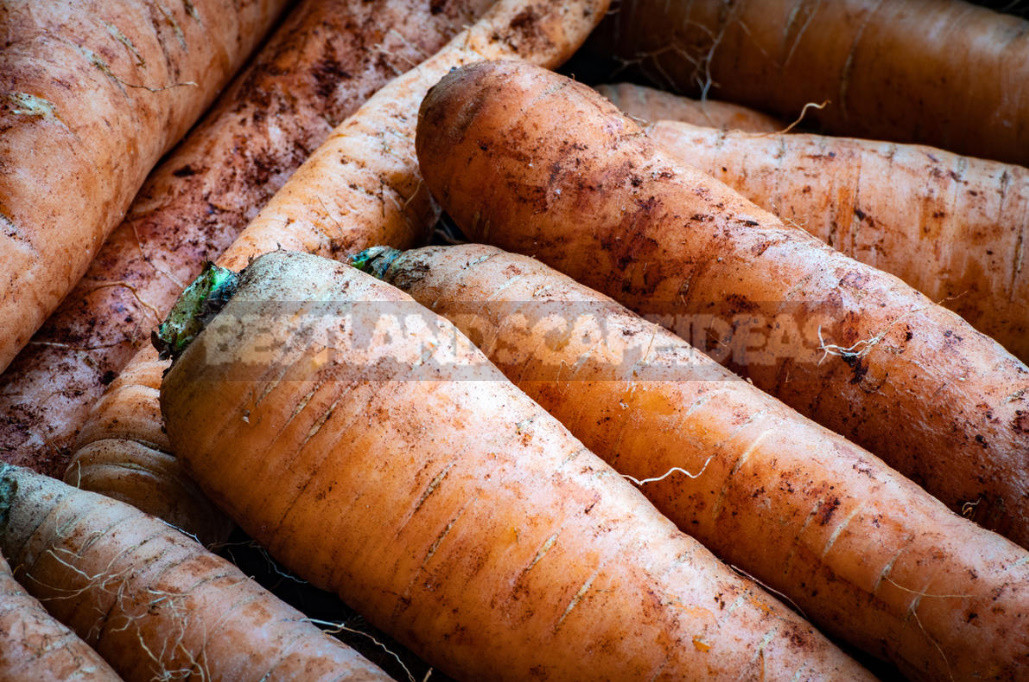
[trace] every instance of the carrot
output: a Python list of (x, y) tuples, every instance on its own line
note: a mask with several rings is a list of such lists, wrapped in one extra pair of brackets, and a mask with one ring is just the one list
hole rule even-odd
[(776, 132), (784, 129), (787, 125), (774, 118), (748, 108), (726, 102), (707, 100), (695, 100), (655, 89), (629, 83), (594, 86), (596, 90), (629, 116), (649, 122), (669, 120), (686, 122), (698, 126), (708, 126), (716, 128), (744, 130), (754, 132)]
[(0, 555), (0, 678), (9, 682), (49, 680), (121, 680), (102, 658), (72, 632), (49, 615), (38, 601), (29, 596), (13, 577), (7, 561)]
[(808, 112), (827, 132), (864, 138), (923, 143), (963, 154), (1029, 166), (1029, 51), (1029, 22), (957, 0), (906, 0), (902, 2), (859, 0), (813, 3), (800, 0), (696, 0), (674, 3), (652, 0), (623, 0), (587, 47), (587, 53), (600, 59), (638, 62), (640, 71), (665, 88), (741, 103), (794, 120), (808, 103), (827, 103), (823, 109)]
[(113, 232), (83, 278), (0, 379), (0, 413), (8, 416), (0, 426), (0, 458), (56, 476), (64, 471), (77, 433), (93, 404), (144, 342), (186, 284), (198, 274), (204, 261), (216, 258), (309, 154), (327, 138), (333, 128), (400, 71), (408, 69), (438, 49), (462, 25), (482, 11), (489, 0), (458, 0), (441, 5), (424, 0), (385, 0), (373, 3), (307, 0), (299, 5), (185, 141), (149, 176), (124, 221)]
[[(418, 106), (430, 86), (454, 66), (492, 56), (514, 55), (555, 67), (575, 50), (606, 9), (606, 0), (580, 0), (575, 3), (553, 3), (542, 0), (501, 0), (478, 22), (461, 33), (436, 55), (383, 88), (336, 130), (269, 202), (217, 262), (224, 267), (239, 269), (262, 252), (282, 247), (330, 256), (346, 256), (380, 242), (404, 247), (426, 240), (439, 213), (421, 182), (413, 144)], [(108, 463), (117, 461), (119, 444), (123, 442), (125, 461), (139, 463), (136, 441), (153, 447), (153, 433), (162, 430), (161, 416), (149, 400), (144, 410), (134, 407), (135, 390), (124, 386), (88, 420), (78, 445), (81, 449), (96, 441), (106, 440)], [(132, 385), (158, 387), (163, 367), (153, 349), (143, 349), (125, 368), (133, 374)], [(179, 516), (185, 529), (202, 532), (190, 519), (204, 520), (208, 512), (201, 506)], [(64, 478), (71, 483), (88, 477), (76, 464), (84, 453), (76, 452)], [(120, 420), (130, 413), (138, 427), (110, 431), (102, 420)], [(167, 519), (166, 513), (150, 505), (150, 512)], [(147, 387), (140, 392), (153, 394)]]
[(0, 371), (7, 365), (84, 272), (110, 231), (117, 225), (151, 168), (189, 129), (271, 26), (287, 0), (264, 0), (242, 3), (219, 0), (162, 3), (149, 0), (79, 0), (75, 2), (7, 3), (0, 9), (0, 22), (8, 38), (0, 52), (0, 175), (0, 319), (5, 320), (0, 338)]
[(1029, 552), (957, 515), (874, 456), (802, 416), (725, 369), (671, 333), (535, 260), (477, 244), (400, 252), (376, 247), (354, 261), (455, 323), (519, 387), (565, 425), (578, 439), (639, 487), (663, 514), (726, 561), (786, 596), (822, 630), (896, 664), (910, 679), (1015, 679), (1029, 671)]
[(22, 468), (0, 463), (0, 546), (15, 565), (15, 573), (52, 614), (80, 634), (126, 679), (205, 679), (387, 680), (391, 679), (346, 645), (320, 631), (299, 612), (278, 600), (232, 565), (165, 524), (121, 502), (77, 489)]
[(172, 455), (161, 423), (149, 416), (159, 412), (159, 393), (161, 373), (167, 364), (154, 358), (150, 363), (137, 363), (112, 383), (110, 389), (95, 406), (82, 437), (83, 446), (77, 451), (65, 475), (65, 481), (80, 488), (100, 493), (135, 506), (193, 535), (204, 545), (215, 546), (226, 542), (233, 525), (200, 491)]
[[(173, 448), (208, 495), (286, 567), (319, 588), (335, 591), (373, 624), (451, 676), (474, 679), (676, 679), (762, 674), (771, 679), (862, 679), (861, 669), (797, 616), (722, 565), (698, 543), (681, 533), (638, 493), (503, 376), (453, 328), (392, 287), (343, 264), (305, 254), (276, 252), (258, 258), (240, 275), (234, 295), (175, 360), (162, 385), (161, 402)], [(441, 331), (436, 337), (417, 333), (422, 324)], [(391, 321), (405, 326), (386, 341)], [(473, 369), (480, 381), (454, 379)]]
[[(1024, 455), (1029, 447), (1029, 369), (970, 325), (892, 276), (847, 258), (799, 229), (788, 226), (723, 185), (654, 146), (639, 127), (587, 87), (538, 68), (505, 62), (474, 65), (451, 73), (426, 97), (419, 120), (418, 153), (425, 180), (448, 213), (474, 239), (534, 256), (639, 312), (662, 315), (664, 323), (806, 416), (862, 445), (949, 505), (1025, 546), (1029, 545), (1029, 472)], [(547, 121), (567, 121), (558, 134)], [(704, 336), (712, 331), (718, 336), (710, 346)]]
[(674, 122), (660, 122), (647, 130), (654, 141), (685, 162), (728, 184), (752, 201), (789, 222), (798, 225), (848, 256), (896, 275), (929, 297), (958, 313), (979, 330), (996, 339), (1024, 362), (1029, 358), (1029, 268), (1023, 269), (1029, 203), (1029, 170), (1022, 167), (960, 156), (934, 148), (812, 135), (748, 135), (732, 131), (720, 132)]

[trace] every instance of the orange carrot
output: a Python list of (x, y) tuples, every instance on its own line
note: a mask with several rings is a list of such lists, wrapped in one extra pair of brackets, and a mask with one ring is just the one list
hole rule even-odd
[(204, 261), (215, 259), (300, 164), (362, 102), (396, 75), (436, 51), (450, 36), (483, 10), (489, 0), (457, 0), (441, 5), (425, 0), (382, 0), (372, 3), (343, 0), (306, 0), (293, 11), (253, 61), (179, 147), (151, 173), (122, 223), (111, 235), (80, 282), (0, 378), (0, 413), (8, 417), (0, 426), (0, 458), (56, 476), (65, 470), (76, 435), (92, 405), (144, 342), (186, 284), (198, 274)]
[(725, 369), (667, 330), (639, 318), (612, 300), (533, 260), (479, 244), (398, 252), (377, 247), (354, 260), (458, 325), (514, 383), (564, 424), (582, 442), (634, 483), (671, 520), (721, 557), (787, 597), (821, 629), (896, 664), (910, 679), (1015, 679), (1029, 672), (1029, 552), (957, 515), (874, 456), (802, 416)]
[(54, 680), (115, 681), (121, 679), (100, 656), (67, 628), (51, 617), (37, 600), (28, 595), (12, 576), (10, 567), (4, 557), (0, 555), (0, 678), (8, 682), (38, 682), (42, 680)]
[(0, 371), (8, 364), (83, 273), (109, 233), (118, 224), (150, 169), (189, 129), (269, 29), (287, 0), (258, 0), (243, 3), (226, 0), (191, 0), (175, 4), (144, 0), (78, 0), (74, 2), (6, 3), (0, 6), (0, 22), (6, 38), (0, 53), (0, 242), (0, 321)]
[[(239, 268), (263, 252), (280, 246), (330, 256), (345, 256), (380, 242), (406, 247), (427, 239), (438, 213), (419, 175), (414, 143), (417, 107), (431, 85), (454, 66), (488, 57), (514, 56), (556, 67), (575, 50), (607, 8), (607, 0), (585, 0), (557, 4), (543, 0), (503, 0), (495, 4), (478, 22), (461, 33), (436, 55), (383, 88), (338, 128), (269, 202), (217, 262), (226, 267)], [(162, 430), (161, 416), (149, 401), (146, 411), (134, 408), (135, 390), (124, 387), (88, 420), (78, 447), (100, 440), (108, 440), (107, 462), (117, 459), (117, 440), (125, 444), (125, 461), (139, 462), (135, 439), (150, 447), (153, 433)], [(153, 349), (143, 349), (126, 368), (133, 373), (132, 383), (146, 387), (159, 386), (161, 370), (168, 364), (159, 362)], [(119, 420), (131, 413), (139, 427), (138, 437), (119, 429), (112, 432), (98, 420)], [(71, 482), (88, 478), (73, 461), (64, 477)], [(208, 512), (195, 506), (189, 516), (202, 522)], [(149, 511), (166, 519), (165, 512), (150, 506)], [(195, 529), (193, 522), (182, 521), (186, 530)]]
[(28, 470), (0, 463), (0, 545), (15, 567), (15, 574), (48, 610), (87, 641), (126, 679), (178, 679), (387, 680), (391, 679), (349, 647), (323, 633), (296, 610), (279, 601), (227, 561), (207, 551), (191, 539), (129, 505), (71, 487)]
[[(639, 312), (662, 314), (666, 323), (801, 413), (867, 448), (957, 511), (964, 510), (983, 525), (1029, 547), (1029, 369), (998, 344), (894, 277), (846, 257), (799, 229), (788, 226), (728, 188), (656, 147), (636, 124), (587, 87), (541, 69), (510, 62), (482, 63), (453, 72), (428, 94), (419, 119), (418, 152), (425, 180), (450, 215), (473, 238), (534, 256)], [(711, 319), (718, 335), (710, 347), (701, 337)], [(566, 121), (559, 131), (548, 122)]]
[(926, 147), (811, 135), (749, 135), (729, 130), (723, 133), (675, 122), (660, 122), (647, 129), (653, 140), (683, 161), (728, 184), (750, 200), (821, 239), (848, 256), (898, 276), (913, 287), (961, 315), (976, 328), (999, 341), (1022, 361), (1029, 359), (1029, 268), (1023, 268), (1029, 204), (1029, 169), (962, 156)]
[(828, 132), (864, 138), (923, 143), (964, 154), (1024, 165), (1029, 164), (1029, 37), (1029, 21), (957, 0), (836, 0), (828, 3), (797, 0), (683, 0), (622, 0), (586, 48), (596, 58), (638, 63), (640, 71), (665, 88), (724, 99), (776, 113), (788, 120), (796, 119), (808, 104), (826, 104), (808, 114)]
[[(232, 296), (174, 362), (162, 385), (161, 401), (172, 446), (207, 494), (285, 566), (318, 587), (336, 591), (368, 620), (450, 675), (474, 679), (693, 679), (707, 676), (782, 679), (865, 679), (867, 674), (793, 613), (718, 562), (706, 549), (678, 530), (626, 482), (499, 373), (457, 330), (394, 288), (343, 264), (304, 254), (277, 252), (258, 257), (239, 277)], [(441, 333), (431, 336), (417, 332), (425, 324)], [(460, 380), (466, 371), (476, 371), (477, 382)]]

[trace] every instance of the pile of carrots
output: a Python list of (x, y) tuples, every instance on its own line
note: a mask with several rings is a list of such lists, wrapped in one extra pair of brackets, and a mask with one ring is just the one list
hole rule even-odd
[[(444, 0), (187, 2), (60, 0), (0, 4), (0, 23), (13, 38), (0, 47), (0, 680), (334, 680), (1029, 679), (1029, 88), (1029, 21), (959, 0), (686, 0)], [(272, 568), (261, 585), (238, 545)], [(282, 580), (305, 584), (302, 600)]]

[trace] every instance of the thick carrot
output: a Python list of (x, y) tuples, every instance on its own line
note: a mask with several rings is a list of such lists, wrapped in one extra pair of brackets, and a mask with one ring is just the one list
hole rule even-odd
[[(664, 315), (663, 322), (805, 415), (865, 447), (949, 505), (1025, 546), (1029, 545), (1029, 370), (999, 345), (894, 277), (848, 258), (798, 228), (791, 228), (728, 188), (656, 147), (637, 125), (591, 89), (544, 70), (511, 62), (478, 64), (449, 74), (427, 97), (420, 116), (418, 148), (424, 178), (450, 215), (473, 238), (534, 256), (639, 312)], [(552, 120), (566, 121), (559, 132), (549, 125)], [(713, 344), (702, 337), (713, 330), (718, 334)]]
[[(260, 257), (240, 275), (234, 295), (173, 364), (162, 385), (161, 402), (173, 448), (209, 496), (285, 566), (318, 587), (335, 591), (371, 622), (445, 672), (463, 679), (677, 679), (761, 675), (771, 679), (860, 679), (867, 674), (796, 615), (718, 562), (706, 549), (679, 531), (638, 493), (502, 375), (449, 324), (392, 287), (341, 263), (304, 254), (277, 252)], [(418, 333), (423, 324), (439, 330), (438, 336)], [(462, 381), (470, 369), (480, 381)], [(397, 336), (382, 332), (399, 323)]]
[(307, 0), (293, 11), (264, 48), (175, 152), (151, 173), (122, 224), (113, 232), (82, 279), (0, 379), (0, 413), (8, 417), (0, 426), (0, 458), (58, 476), (65, 468), (77, 433), (93, 404), (148, 337), (151, 330), (168, 311), (184, 285), (198, 274), (204, 261), (216, 258), (291, 174), (345, 117), (398, 73), (416, 65), (483, 10), (490, 0), (457, 0), (441, 4), (425, 0), (384, 0), (373, 4), (340, 0)]
[(959, 516), (867, 452), (805, 418), (701, 354), (677, 336), (535, 260), (478, 244), (407, 251), (383, 250), (362, 265), (457, 324), (507, 376), (620, 473), (640, 483), (641, 490), (667, 517), (722, 558), (788, 597), (821, 629), (896, 664), (908, 677), (920, 679), (1016, 679), (1029, 672), (1029, 552)]
[(663, 0), (624, 0), (586, 48), (592, 57), (639, 61), (639, 68), (664, 88), (712, 96), (776, 113), (792, 121), (808, 103), (826, 105), (808, 113), (830, 133), (866, 138), (923, 143), (969, 155), (1029, 166), (1029, 21), (954, 0), (837, 0), (829, 3), (800, 0), (690, 0), (676, 3)]
[[(383, 88), (338, 128), (269, 202), (218, 261), (222, 266), (239, 268), (263, 252), (280, 246), (330, 256), (345, 256), (380, 242), (404, 247), (426, 240), (439, 213), (422, 184), (413, 143), (418, 107), (430, 85), (455, 66), (493, 56), (513, 55), (554, 67), (570, 56), (606, 10), (606, 0), (580, 0), (574, 3), (554, 3), (543, 0), (501, 0), (478, 22), (461, 33), (436, 55)], [(154, 433), (162, 430), (161, 417), (149, 398), (146, 411), (133, 407), (135, 389), (123, 387), (86, 423), (79, 448), (99, 440), (108, 440), (108, 463), (117, 460), (117, 441), (125, 444), (125, 461), (137, 462), (137, 440), (151, 447)], [(158, 361), (155, 350), (143, 349), (125, 369), (133, 374), (132, 384), (142, 386), (141, 393), (152, 393), (150, 387), (159, 385), (161, 370), (168, 365)], [(102, 423), (104, 413), (120, 420), (122, 415), (132, 414), (140, 430), (133, 434), (121, 429), (111, 433)], [(85, 477), (76, 463), (81, 454), (76, 454), (65, 476), (71, 483)], [(207, 511), (193, 506), (192, 518), (204, 519)], [(149, 511), (165, 519), (165, 514), (152, 506)]]
[(30, 596), (15, 580), (5, 558), (0, 555), (0, 678), (8, 682), (37, 682), (44, 680), (116, 681), (121, 679), (101, 657), (66, 627), (49, 615), (38, 601)]
[(271, 26), (286, 0), (260, 0), (240, 3), (227, 0), (193, 0), (176, 4), (149, 0), (74, 0), (65, 2), (5, 3), (0, 7), (0, 22), (7, 40), (0, 51), (0, 249), (0, 320), (0, 371), (8, 364), (83, 273), (109, 233), (120, 221), (151, 168), (189, 129)]
[(786, 124), (770, 116), (748, 108), (726, 102), (710, 100), (695, 100), (656, 89), (628, 83), (595, 86), (596, 90), (607, 98), (626, 114), (632, 117), (650, 122), (669, 120), (722, 129), (735, 129), (756, 132), (777, 132), (786, 128)]
[(934, 148), (812, 135), (750, 135), (733, 131), (721, 132), (670, 121), (657, 123), (646, 130), (654, 141), (685, 162), (728, 184), (753, 202), (815, 235), (848, 256), (896, 275), (933, 300), (958, 313), (979, 330), (996, 339), (1024, 362), (1029, 358), (1029, 266), (1023, 268), (1029, 228), (1029, 170), (1022, 167), (960, 156)]
[(22, 468), (0, 463), (0, 543), (23, 584), (59, 619), (85, 639), (126, 679), (201, 679), (387, 680), (391, 679), (346, 645), (320, 631), (299, 612), (278, 600), (229, 562), (209, 552), (189, 538), (129, 505), (69, 486)]

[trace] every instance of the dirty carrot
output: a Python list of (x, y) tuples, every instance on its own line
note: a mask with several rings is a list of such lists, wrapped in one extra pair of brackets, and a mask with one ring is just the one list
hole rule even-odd
[[(713, 179), (654, 146), (638, 125), (589, 88), (545, 70), (512, 62), (475, 64), (447, 75), (425, 98), (419, 121), (418, 152), (425, 181), (451, 217), (471, 238), (534, 256), (643, 314), (661, 315), (661, 321), (806, 416), (862, 445), (953, 508), (1029, 547), (1029, 368), (952, 312), (942, 308), (895, 277), (848, 258), (798, 228), (791, 227)], [(546, 122), (564, 120), (560, 133)]]
[(200, 123), (162, 164), (152, 171), (124, 219), (112, 233), (83, 277), (0, 379), (0, 413), (8, 417), (0, 426), (0, 459), (59, 477), (91, 406), (130, 359), (147, 342), (152, 328), (164, 317), (184, 286), (200, 272), (203, 262), (217, 258), (290, 175), (339, 124), (388, 81), (422, 61), (483, 10), (490, 0), (457, 0), (441, 4), (423, 0), (383, 0), (372, 4), (339, 0), (308, 0), (298, 5)]
[[(459, 34), (437, 54), (381, 89), (335, 131), (284, 185), (218, 260), (219, 265), (239, 269), (261, 253), (282, 247), (336, 257), (343, 257), (380, 242), (405, 247), (427, 239), (439, 213), (419, 175), (414, 138), (418, 107), (429, 87), (450, 69), (461, 64), (496, 56), (513, 56), (556, 67), (576, 49), (606, 10), (607, 0), (579, 0), (573, 3), (554, 3), (543, 0), (501, 0), (476, 23)], [(159, 386), (162, 364), (152, 348), (142, 350), (125, 369), (136, 374), (133, 382), (148, 386)], [(151, 407), (134, 412), (143, 444), (162, 427), (160, 414)], [(105, 401), (104, 412), (113, 415), (133, 412), (129, 402), (134, 391), (122, 389), (122, 397)], [(122, 431), (107, 440), (113, 449), (115, 439), (126, 443), (126, 457), (132, 459), (137, 451), (132, 435)], [(108, 437), (88, 419), (79, 446)], [(73, 463), (64, 478), (74, 483), (82, 473)], [(117, 456), (110, 448), (108, 462)]]
[(49, 615), (40, 603), (26, 592), (16, 581), (6, 560), (0, 555), (0, 678), (9, 682), (38, 682), (42, 680), (116, 681), (121, 679), (101, 657), (66, 627)]
[(721, 132), (664, 120), (646, 129), (655, 142), (671, 153), (730, 186), (760, 206), (821, 239), (848, 256), (896, 275), (931, 299), (956, 312), (981, 331), (997, 340), (1023, 361), (1029, 360), (1029, 263), (1025, 263), (1029, 237), (1029, 171), (1023, 167), (962, 156), (929, 147), (814, 135), (750, 135), (734, 131)]
[(164, 3), (151, 0), (85, 0), (80, 2), (4, 3), (0, 10), (0, 24), (8, 37), (0, 54), (0, 221), (0, 320), (0, 371), (6, 366), (83, 274), (109, 233), (119, 222), (152, 167), (190, 128), (272, 25), (287, 0), (261, 0), (243, 3), (216, 0)]
[(483, 349), (503, 373), (644, 493), (669, 518), (723, 559), (781, 594), (824, 631), (892, 662), (911, 679), (1015, 679), (1029, 671), (1029, 552), (959, 516), (866, 451), (805, 418), (693, 348), (674, 334), (535, 260), (482, 245), (425, 248), (404, 252), (377, 247), (355, 257), (355, 264), (397, 286), (454, 323)]
[(259, 257), (239, 277), (235, 292), (193, 340), (184, 337), (160, 392), (171, 446), (207, 494), (286, 567), (318, 587), (334, 591), (373, 624), (451, 676), (470, 679), (689, 679), (733, 676), (772, 679), (868, 679), (868, 675), (795, 614), (732, 571), (661, 515), (643, 496), (502, 375), (455, 328), (396, 289), (344, 264), (306, 254), (276, 252)]
[(586, 48), (593, 58), (635, 64), (635, 71), (666, 89), (745, 104), (793, 121), (809, 103), (827, 103), (809, 115), (825, 132), (863, 138), (922, 143), (972, 156), (1029, 166), (1029, 21), (957, 0), (837, 0), (829, 3), (800, 0), (684, 0), (622, 0)]
[(350, 648), (321, 631), (296, 610), (277, 599), (232, 565), (166, 524), (126, 504), (70, 486), (20, 467), (0, 463), (0, 545), (14, 568), (16, 577), (51, 613), (77, 633), (127, 679), (177, 679), (390, 680), (388, 676)]

